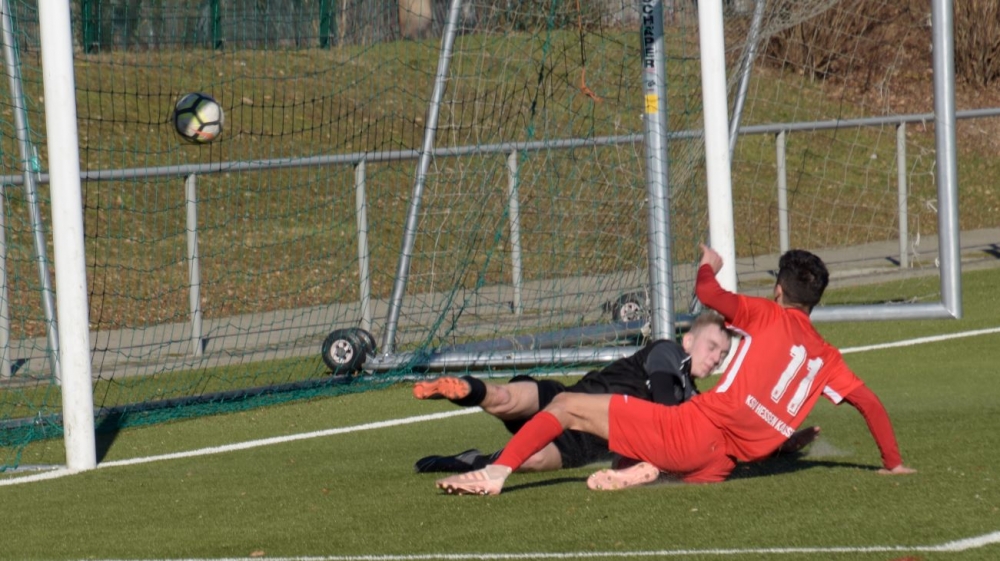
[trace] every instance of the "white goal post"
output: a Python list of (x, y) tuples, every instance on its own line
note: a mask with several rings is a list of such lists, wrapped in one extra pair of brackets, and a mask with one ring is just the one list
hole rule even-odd
[[(954, 76), (953, 0), (932, 0), (932, 15), (935, 143), (936, 149), (936, 180), (938, 199), (939, 260), (941, 301), (932, 303), (913, 303), (890, 306), (880, 305), (828, 306), (817, 308), (812, 317), (820, 321), (836, 321), (950, 318), (958, 319), (962, 317), (961, 296), (960, 228), (958, 219), (956, 145), (956, 118)], [(735, 263), (735, 230), (733, 218), (727, 119), (729, 107), (726, 97), (725, 53), (722, 37), (722, 0), (703, 0), (698, 3), (701, 47), (705, 131), (705, 155), (711, 242), (727, 264)], [(728, 289), (736, 290), (736, 269), (730, 265), (719, 272), (720, 283)]]
[(59, 360), (62, 390), (64, 438), (67, 468), (75, 471), (96, 468), (96, 446), (89, 332), (89, 310), (84, 238), (75, 82), (69, 0), (39, 2), (46, 123), (47, 130), (60, 132), (46, 135), (49, 153), (60, 155), (51, 159), (50, 170), (54, 256), (57, 274), (57, 320), (59, 327)]

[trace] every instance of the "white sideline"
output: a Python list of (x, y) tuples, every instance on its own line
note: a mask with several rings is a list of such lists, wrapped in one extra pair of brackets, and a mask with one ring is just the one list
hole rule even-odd
[[(422, 561), (443, 560), (447, 561), (480, 560), (576, 559), (652, 557), (656, 558), (701, 555), (731, 556), (779, 554), (847, 554), (860, 553), (961, 552), (1000, 543), (1000, 531), (974, 537), (957, 540), (935, 545), (847, 547), (809, 547), (722, 549), (693, 549), (603, 552), (584, 551), (574, 552), (498, 553), (453, 553), (398, 555), (383, 555), (373, 554), (350, 556), (331, 556), (263, 557), (269, 561)], [(234, 558), (200, 558), (149, 560), (144, 561), (253, 561), (252, 557)], [(103, 560), (108, 561), (124, 561), (120, 560)]]
[(1000, 327), (976, 330), (918, 338), (888, 343), (840, 349), (842, 354), (846, 354), (869, 351), (918, 345), (923, 343), (936, 342), (968, 337), (990, 334), (1000, 333)]
[[(97, 465), (97, 469), (135, 465), (165, 460), (195, 457), (255, 448), (265, 446), (340, 434), (391, 427), (481, 412), (479, 406), (452, 411), (377, 422), (284, 436), (275, 437), (175, 453), (104, 462)], [(18, 478), (0, 479), (0, 486), (4, 486), (43, 480), (54, 479), (78, 473), (77, 471), (60, 468), (51, 471)]]
[[(276, 444), (346, 433), (390, 427), (446, 418), (480, 412), (481, 408), (475, 407), (447, 412), (390, 420), (286, 436), (276, 437), (176, 453), (105, 462), (98, 464), (96, 469), (143, 464), (165, 460), (202, 456), (254, 448)], [(895, 342), (841, 349), (842, 354), (863, 352), (916, 345), (982, 335), (1000, 333), (1000, 327), (983, 329), (917, 338)], [(79, 472), (63, 468), (56, 469), (28, 476), (0, 479), (0, 487), (64, 477)]]

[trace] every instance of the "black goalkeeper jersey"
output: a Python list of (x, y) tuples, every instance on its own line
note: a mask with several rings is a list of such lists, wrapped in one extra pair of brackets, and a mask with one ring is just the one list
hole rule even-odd
[(671, 340), (661, 340), (650, 343), (632, 355), (617, 360), (602, 369), (589, 372), (580, 381), (566, 389), (567, 391), (594, 394), (606, 394), (611, 393), (624, 394), (666, 405), (677, 405), (688, 400), (697, 392), (690, 374), (691, 359), (679, 344)]

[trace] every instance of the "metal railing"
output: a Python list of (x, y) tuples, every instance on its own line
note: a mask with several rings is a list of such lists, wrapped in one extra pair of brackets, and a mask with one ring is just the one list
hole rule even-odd
[[(372, 324), (371, 286), (367, 229), (366, 176), (368, 164), (375, 163), (419, 159), (422, 153), (416, 149), (291, 158), (87, 171), (81, 171), (81, 181), (111, 181), (160, 177), (183, 177), (185, 182), (190, 295), (191, 355), (200, 356), (204, 348), (200, 296), (201, 275), (198, 251), (197, 203), (197, 176), (217, 173), (250, 172), (283, 168), (349, 165), (355, 168), (355, 178), (361, 311), (360, 326), (369, 330)], [(897, 129), (896, 137), (900, 267), (909, 267), (908, 251), (906, 153), (905, 127), (909, 123), (933, 122), (933, 113), (852, 119), (754, 125), (738, 128), (740, 135), (774, 135), (776, 143), (779, 242), (782, 253), (789, 248), (789, 227), (787, 195), (786, 158), (790, 133), (807, 132), (848, 128), (895, 125)], [(512, 287), (514, 291), (514, 313), (521, 314), (520, 296), (522, 287), (517, 154), (531, 152), (642, 143), (642, 133), (626, 135), (545, 141), (496, 143), (486, 145), (434, 148), (429, 155), (434, 158), (498, 154), (505, 158), (508, 177), (508, 205), (512, 255)], [(0, 176), (0, 185), (47, 184), (50, 178), (47, 173), (29, 174)], [(1000, 116), (1000, 107), (956, 112), (956, 119), (970, 119)], [(668, 133), (668, 140), (698, 139), (702, 136), (700, 129)], [(9, 332), (9, 317), (0, 317), (0, 333)], [(46, 307), (46, 320), (54, 327), (55, 319)], [(0, 279), (5, 273), (6, 265), (0, 262)]]

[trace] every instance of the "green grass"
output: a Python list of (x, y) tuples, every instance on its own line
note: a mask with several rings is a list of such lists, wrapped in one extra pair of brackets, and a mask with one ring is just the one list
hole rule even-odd
[[(995, 426), (1000, 410), (996, 397), (995, 352), (1000, 334), (845, 355), (852, 368), (880, 395), (894, 423), (905, 462), (920, 472), (903, 478), (876, 475), (880, 457), (861, 417), (850, 406), (834, 407), (822, 399), (806, 422), (823, 427), (821, 437), (803, 456), (738, 467), (735, 478), (723, 484), (704, 486), (662, 485), (616, 493), (596, 493), (585, 489), (586, 468), (552, 474), (514, 475), (501, 497), (453, 497), (440, 494), (433, 486), (434, 476), (412, 474), (412, 461), (428, 453), (453, 453), (475, 445), (485, 450), (501, 446), (508, 436), (498, 422), (481, 413), (354, 432), (206, 456), (100, 469), (59, 479), (0, 488), (0, 501), (9, 508), (4, 527), (3, 559), (105, 559), (246, 557), (260, 551), (268, 557), (311, 556), (507, 554), (813, 547), (914, 546), (935, 544), (1000, 531), (1000, 435)], [(102, 441), (108, 462), (455, 410), (448, 402), (418, 402), (410, 397), (408, 383), (382, 390), (123, 431)], [(997, 326), (1000, 301), (995, 295), (995, 270), (963, 274), (965, 317), (961, 320), (819, 324), (830, 341), (843, 348)], [(897, 560), (911, 553), (916, 559), (996, 559), (1000, 548), (994, 545), (961, 553), (896, 552), (733, 555), (725, 558)], [(881, 290), (877, 287), (834, 292), (830, 301), (863, 299)], [(37, 457), (61, 461), (61, 444), (49, 440)], [(718, 559), (718, 555), (692, 554), (683, 558)]]

